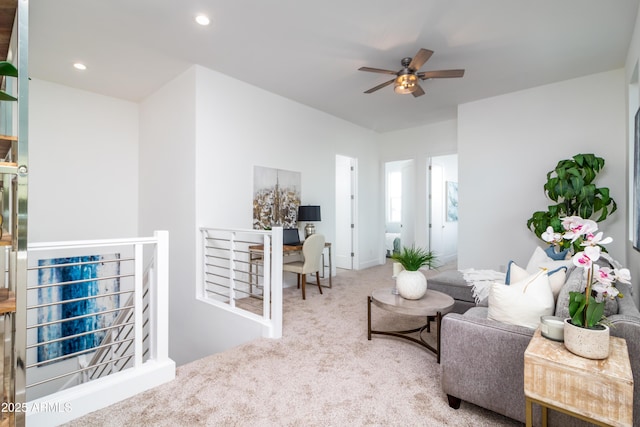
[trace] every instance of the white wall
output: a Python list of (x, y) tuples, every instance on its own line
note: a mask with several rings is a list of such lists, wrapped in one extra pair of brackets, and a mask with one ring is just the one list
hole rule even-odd
[(615, 240), (608, 247), (613, 257), (625, 263), (626, 180), (626, 151), (624, 70), (621, 69), (570, 80), (461, 105), (458, 111), (459, 195), (459, 268), (489, 268), (497, 270), (511, 259), (525, 265), (535, 246), (544, 244), (526, 227), (526, 222), (534, 211), (546, 209), (549, 203), (543, 192), (547, 172), (553, 169), (559, 160), (570, 158), (577, 153), (595, 153), (607, 161), (604, 170), (598, 175), (597, 184), (609, 188), (618, 205), (618, 211), (599, 227)]
[[(367, 228), (379, 220), (377, 198), (369, 195), (378, 191), (369, 184), (378, 181), (378, 160), (374, 133), (202, 67), (194, 66), (144, 101), (140, 108), (140, 230), (166, 229), (170, 230), (170, 355), (179, 365), (261, 336), (261, 328), (195, 299), (198, 280), (199, 227), (252, 228), (253, 167), (257, 165), (302, 172), (302, 203), (322, 205), (322, 221), (316, 224), (317, 230), (333, 242), (335, 223), (335, 156), (338, 152), (358, 158), (363, 197), (360, 210), (369, 213), (360, 217), (361, 224)], [(359, 235), (358, 245), (362, 248), (360, 268), (377, 262), (373, 248), (383, 242), (375, 236), (365, 233)]]
[(157, 229), (168, 230), (170, 255), (169, 278), (169, 355), (178, 365), (202, 356), (201, 349), (206, 338), (202, 333), (205, 325), (210, 325), (206, 317), (196, 310), (194, 286), (196, 262), (195, 258), (194, 237), (196, 233), (195, 214), (195, 71), (189, 70), (176, 78), (141, 103), (140, 108), (140, 160), (139, 169), (140, 191), (140, 208), (138, 214), (141, 233), (148, 234)]
[(634, 189), (632, 183), (634, 176), (634, 135), (635, 129), (634, 118), (640, 104), (640, 84), (638, 75), (640, 66), (640, 9), (636, 18), (636, 22), (625, 65), (625, 73), (627, 88), (627, 133), (626, 137), (627, 143), (627, 173), (628, 177), (627, 186), (627, 199), (628, 203), (627, 218), (627, 230), (626, 251), (628, 263), (627, 266), (631, 271), (632, 281), (635, 285), (635, 293), (634, 298), (636, 305), (640, 305), (640, 292), (637, 291), (640, 287), (640, 252), (633, 248), (633, 239), (634, 228), (640, 226), (640, 224), (634, 226), (633, 221), (633, 209), (634, 197), (640, 197), (640, 195), (634, 195)]
[[(321, 205), (322, 221), (315, 224), (318, 233), (324, 234), (327, 241), (335, 242), (335, 155), (340, 154), (358, 158), (360, 190), (360, 224), (365, 230), (379, 218), (376, 198), (369, 198), (371, 182), (378, 182), (378, 160), (375, 144), (376, 134), (347, 122), (202, 67), (196, 67), (198, 87), (197, 92), (197, 225), (230, 228), (252, 228), (253, 171), (254, 165), (301, 172), (301, 203)], [(377, 264), (377, 253), (372, 249), (376, 245), (380, 246), (382, 241), (365, 232), (359, 236), (360, 265), (355, 268)]]
[[(457, 120), (449, 120), (433, 124), (381, 134), (378, 147), (380, 158), (380, 170), (383, 171), (385, 162), (401, 160), (414, 159), (416, 184), (415, 189), (415, 245), (422, 247), (428, 247), (428, 228), (427, 173), (428, 159), (433, 156), (457, 153)], [(384, 190), (378, 194), (382, 210), (384, 207)], [(380, 189), (384, 189), (384, 175), (381, 171)], [(378, 228), (381, 234), (384, 235), (384, 221)]]
[[(302, 172), (302, 202), (322, 205), (323, 221), (315, 225), (331, 242), (334, 238), (335, 204), (335, 154), (358, 158), (360, 204), (357, 208), (360, 233), (355, 244), (360, 250), (358, 269), (378, 264), (383, 237), (367, 232), (379, 224), (381, 217), (378, 198), (379, 162), (376, 147), (378, 134), (203, 68), (194, 67), (166, 85), (139, 105), (38, 80), (31, 81), (30, 136), (30, 242), (148, 235), (155, 229), (165, 229), (170, 231), (170, 356), (180, 364), (222, 350), (259, 334), (259, 328), (228, 316), (195, 299), (197, 247), (199, 243), (198, 226), (250, 228), (254, 164)], [(225, 331), (231, 321), (235, 321), (233, 333)]]
[(29, 117), (29, 208), (28, 234), (30, 242), (45, 242), (137, 236), (138, 182), (138, 104), (82, 91), (32, 78), (30, 82)]

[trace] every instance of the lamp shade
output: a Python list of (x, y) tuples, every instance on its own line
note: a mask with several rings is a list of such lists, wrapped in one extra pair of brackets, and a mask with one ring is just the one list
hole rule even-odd
[(414, 74), (402, 74), (396, 78), (394, 85), (394, 92), (401, 94), (408, 94), (414, 92), (417, 88), (418, 77)]
[(309, 222), (316, 221), (321, 221), (320, 206), (305, 205), (307, 206), (299, 206), (298, 213), (298, 221), (305, 221)]

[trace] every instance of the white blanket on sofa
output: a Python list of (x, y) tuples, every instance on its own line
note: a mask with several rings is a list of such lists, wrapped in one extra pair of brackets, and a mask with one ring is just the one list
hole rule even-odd
[(490, 285), (495, 282), (505, 283), (505, 273), (492, 270), (478, 270), (471, 268), (470, 269), (460, 270), (463, 274), (464, 280), (473, 287), (473, 295), (477, 304), (489, 297)]

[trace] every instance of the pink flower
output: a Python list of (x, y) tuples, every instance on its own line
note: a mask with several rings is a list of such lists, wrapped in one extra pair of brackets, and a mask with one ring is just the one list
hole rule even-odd
[(611, 269), (607, 267), (601, 267), (594, 263), (594, 270), (593, 274), (596, 281), (606, 286), (611, 286), (616, 279), (616, 278)]
[(603, 239), (603, 234), (604, 233), (600, 232), (595, 235), (591, 233), (585, 236), (586, 240), (580, 245), (585, 246), (593, 246), (607, 244), (612, 242), (614, 240), (610, 237), (608, 237)]
[(572, 217), (567, 217), (563, 220), (562, 224), (566, 231), (563, 236), (565, 239), (569, 240), (573, 243), (578, 239), (583, 236), (589, 236), (594, 234), (597, 229), (597, 223), (592, 220), (586, 220), (581, 218), (577, 216), (570, 216)]
[(590, 269), (592, 265), (592, 261), (590, 257), (584, 252), (577, 252), (572, 259), (574, 265), (578, 267), (581, 267), (585, 269)]
[(612, 299), (616, 298), (619, 293), (618, 289), (610, 284), (609, 285), (597, 282), (593, 284), (591, 289), (597, 293), (596, 297), (596, 301), (599, 302), (603, 301), (605, 298)]

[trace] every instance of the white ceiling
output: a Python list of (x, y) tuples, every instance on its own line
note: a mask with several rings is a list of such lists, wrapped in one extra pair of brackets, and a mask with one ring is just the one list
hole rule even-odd
[[(47, 0), (30, 2), (30, 76), (123, 99), (140, 101), (195, 63), (359, 125), (381, 132), (407, 128), (455, 117), (458, 104), (567, 79), (623, 67), (637, 14), (638, 0), (536, 0), (406, 0), (402, 3), (389, 0), (219, 0)], [(362, 92), (391, 78), (387, 75), (357, 71), (360, 66), (399, 70), (401, 58), (414, 55), (420, 47), (436, 52), (420, 71), (456, 68), (467, 69), (462, 79), (438, 79), (422, 82), (426, 96), (396, 95), (391, 85), (369, 95)], [(197, 12), (210, 15), (212, 24), (204, 28), (193, 22)], [(89, 68), (82, 73), (71, 67), (74, 62), (83, 61)]]

